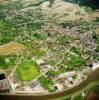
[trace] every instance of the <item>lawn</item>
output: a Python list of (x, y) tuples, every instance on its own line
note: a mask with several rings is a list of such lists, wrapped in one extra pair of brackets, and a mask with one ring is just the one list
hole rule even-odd
[(16, 72), (18, 76), (21, 81), (26, 82), (30, 81), (35, 78), (39, 75), (40, 75), (40, 68), (38, 64), (34, 61), (30, 60), (23, 60), (25, 61), (21, 61), (23, 62), (17, 67)]

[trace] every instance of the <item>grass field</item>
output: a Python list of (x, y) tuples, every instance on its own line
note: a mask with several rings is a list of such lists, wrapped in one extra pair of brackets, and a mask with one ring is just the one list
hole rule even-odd
[(21, 81), (26, 82), (30, 81), (38, 76), (40, 73), (39, 65), (34, 61), (30, 60), (25, 60), (17, 67), (16, 71), (18, 76)]

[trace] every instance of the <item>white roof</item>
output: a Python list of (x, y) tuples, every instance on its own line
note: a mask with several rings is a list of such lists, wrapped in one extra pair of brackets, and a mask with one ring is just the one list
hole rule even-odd
[(94, 63), (92, 69), (93, 70), (97, 70), (95, 69), (99, 68), (99, 61), (98, 63)]

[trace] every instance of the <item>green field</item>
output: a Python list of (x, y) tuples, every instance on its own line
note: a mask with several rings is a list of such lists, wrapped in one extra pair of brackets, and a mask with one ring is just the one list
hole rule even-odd
[(38, 79), (42, 86), (46, 89), (48, 89), (49, 93), (50, 92), (54, 91), (53, 86), (54, 83), (53, 82), (51, 79), (49, 79), (42, 75), (42, 77), (41, 75)]
[(21, 81), (26, 82), (30, 81), (38, 76), (40, 73), (39, 65), (34, 61), (30, 60), (25, 60), (17, 67), (16, 72), (18, 76)]
[(8, 56), (1, 56), (0, 54), (0, 69), (7, 69), (15, 66), (16, 62), (16, 58), (15, 57), (10, 55)]

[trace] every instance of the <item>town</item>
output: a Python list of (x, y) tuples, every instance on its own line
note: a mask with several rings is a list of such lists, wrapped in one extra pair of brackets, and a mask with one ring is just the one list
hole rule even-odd
[(59, 92), (70, 89), (78, 85), (86, 79), (88, 75), (99, 67), (99, 10), (94, 11), (91, 7), (80, 6), (77, 4), (69, 2), (65, 0), (36, 0), (30, 1), (26, 0), (14, 1), (13, 0), (9, 2), (7, 0), (5, 4), (0, 4), (0, 93), (24, 94), (46, 94)]

